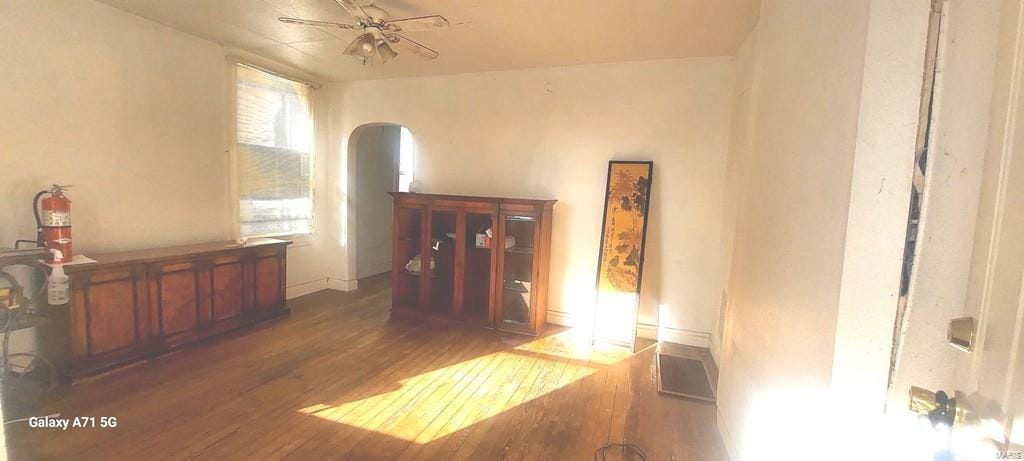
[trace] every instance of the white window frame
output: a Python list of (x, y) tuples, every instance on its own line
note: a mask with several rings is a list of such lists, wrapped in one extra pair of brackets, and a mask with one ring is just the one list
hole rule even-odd
[[(400, 138), (399, 155), (397, 161), (398, 165), (395, 183), (395, 190), (401, 192), (409, 192), (412, 184), (416, 179), (415, 169), (418, 155), (418, 149), (412, 131), (403, 125), (399, 125), (400, 129)], [(401, 187), (402, 183), (401, 179), (403, 171), (402, 166), (403, 156), (408, 153), (410, 157), (409, 162), (409, 168), (406, 172), (409, 177), (409, 183), (405, 190)], [(408, 132), (409, 144), (409, 151), (407, 152), (404, 140)]]
[[(228, 119), (227, 142), (228, 146), (229, 194), (230, 198), (229, 209), (231, 217), (231, 234), (234, 240), (241, 241), (240, 199), (238, 162), (239, 158), (238, 147), (238, 77), (237, 66), (242, 65), (308, 86), (312, 92), (320, 88), (319, 84), (308, 82), (262, 66), (255, 65), (236, 57), (227, 57), (226, 83), (229, 88), (227, 106)], [(310, 223), (310, 231), (303, 233), (272, 233), (247, 236), (246, 239), (267, 238), (277, 238), (289, 240), (296, 244), (310, 244), (318, 234), (317, 217), (318, 198), (316, 192), (316, 183), (318, 154), (317, 150), (318, 128), (315, 113), (315, 97), (310, 98), (313, 133), (310, 156), (310, 200), (311, 204)]]

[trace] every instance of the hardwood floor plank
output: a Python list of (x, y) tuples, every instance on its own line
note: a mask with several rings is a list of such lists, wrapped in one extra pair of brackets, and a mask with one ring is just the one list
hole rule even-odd
[(451, 459), (469, 459), (482, 444), (496, 434), (500, 435), (506, 426), (511, 424), (510, 420), (517, 415), (516, 409), (527, 397), (537, 379), (547, 367), (539, 361), (530, 361), (531, 365), (518, 382), (514, 384), (511, 395), (502, 407), (499, 416), (489, 418), (470, 427), (463, 443), (451, 455)]
[(641, 445), (652, 459), (715, 461), (726, 457), (716, 426), (715, 406), (661, 395), (656, 391), (653, 348), (637, 353), (580, 346), (569, 339), (569, 330), (551, 327), (547, 336), (532, 338), (461, 325), (441, 326), (389, 318), (390, 286), (385, 277), (369, 280), (355, 293), (321, 292), (289, 302), (293, 315), (76, 385), (44, 409), (67, 416), (117, 416), (117, 429), (35, 430), (23, 424), (10, 424), (7, 432), (13, 459), (298, 459), (400, 460), (593, 459), (594, 450), (608, 442), (628, 441)]
[[(339, 354), (326, 360), (319, 359), (323, 354), (311, 354), (305, 353), (300, 356), (290, 355), (281, 358), (286, 360), (269, 372), (249, 374), (259, 375), (257, 383), (240, 390), (238, 399), (227, 399), (221, 404), (205, 410), (204, 419), (212, 424), (219, 425), (243, 425), (248, 419), (242, 416), (256, 412), (260, 412), (260, 417), (276, 419), (283, 415), (291, 415), (288, 405), (305, 396), (303, 392), (307, 386), (299, 376), (302, 372), (312, 379), (323, 379), (323, 372), (329, 370), (331, 364), (342, 364), (347, 354)], [(406, 331), (394, 336), (382, 342), (377, 335), (370, 335), (370, 339), (352, 339), (352, 349), (347, 352), (355, 356), (361, 353), (366, 353), (379, 347), (393, 345), (397, 341), (403, 341), (414, 333)], [(188, 424), (171, 426), (183, 433), (169, 437), (161, 434), (161, 440), (193, 443), (188, 437), (196, 431), (188, 431)], [(318, 362), (322, 364), (319, 368), (302, 371), (305, 365)], [(389, 363), (386, 355), (378, 358), (383, 366)], [(250, 432), (240, 432), (234, 443), (245, 437)], [(162, 447), (158, 445), (151, 445), (153, 450), (160, 451)]]
[(513, 354), (498, 374), (487, 378), (461, 400), (461, 404), (449, 406), (417, 439), (416, 443), (410, 444), (398, 458), (400, 460), (423, 459), (451, 459), (474, 430), (484, 434), (494, 421), (493, 417), (504, 409), (514, 393), (536, 362), (521, 354)]
[[(361, 363), (361, 370), (333, 380), (316, 379), (310, 382), (299, 380), (276, 381), (251, 394), (263, 407), (260, 413), (259, 418), (268, 418), (281, 424), (281, 428), (268, 436), (250, 432), (241, 433), (237, 436), (225, 440), (208, 450), (204, 455), (212, 458), (241, 453), (258, 447), (271, 448), (280, 440), (296, 440), (288, 438), (296, 434), (301, 434), (301, 425), (308, 417), (298, 413), (295, 409), (317, 404), (320, 395), (351, 389), (355, 383), (375, 376), (383, 370), (396, 368), (395, 361), (402, 353), (416, 347), (415, 337), (420, 331), (414, 329), (397, 337), (397, 341), (386, 342), (372, 345), (379, 347), (384, 345), (384, 351)], [(349, 353), (323, 361), (323, 363), (302, 372), (306, 376), (332, 376), (330, 369), (346, 365), (346, 358), (357, 358), (371, 351), (371, 349), (355, 348)], [(239, 419), (239, 424), (244, 424), (247, 419)], [(285, 395), (286, 399), (279, 399), (279, 395)]]
[[(391, 391), (400, 380), (409, 375), (414, 375), (431, 369), (460, 354), (473, 353), (474, 344), (462, 342), (450, 334), (440, 334), (423, 329), (411, 338), (436, 336), (435, 342), (429, 347), (422, 347), (422, 342), (411, 341), (391, 362), (379, 369), (368, 369), (364, 374), (374, 379), (362, 379), (362, 375), (353, 381), (357, 385), (351, 386), (349, 382), (339, 383), (326, 393), (320, 403), (326, 407), (313, 414), (300, 413), (301, 408), (292, 407), (291, 419), (298, 421), (288, 426), (290, 430), (284, 435), (285, 439), (307, 438), (300, 446), (315, 453), (340, 452), (344, 451), (331, 451), (330, 442), (361, 429), (355, 426), (342, 424), (342, 417), (359, 422), (382, 411), (384, 401), (372, 401), (368, 398)], [(275, 451), (274, 443), (252, 448), (254, 452), (244, 452), (253, 456), (268, 455)], [(305, 434), (310, 427), (314, 428), (310, 437)], [(280, 455), (286, 455), (288, 451), (282, 451)]]
[(487, 342), (483, 337), (467, 337), (454, 333), (449, 333), (451, 344), (458, 344), (457, 352), (438, 353), (436, 349), (432, 355), (442, 355), (446, 358), (437, 361), (411, 360), (404, 365), (408, 372), (389, 380), (383, 377), (377, 379), (378, 382), (368, 382), (366, 386), (379, 386), (370, 393), (381, 397), (327, 410), (320, 416), (319, 421), (332, 423), (321, 431), (321, 437), (316, 441), (303, 446), (301, 452), (314, 454), (321, 453), (345, 453), (345, 448), (357, 442), (353, 435), (369, 431), (357, 426), (365, 425), (391, 404), (405, 396), (409, 388), (398, 382), (460, 362), (465, 358), (473, 357), (483, 352)]
[(520, 403), (514, 408), (509, 409), (502, 413), (502, 422), (506, 423), (487, 434), (480, 445), (472, 453), (460, 452), (456, 459), (469, 455), (469, 459), (504, 459), (504, 455), (527, 429), (535, 414), (538, 410), (536, 399), (541, 396), (554, 386), (564, 370), (566, 358), (558, 356), (552, 363), (542, 367), (536, 379), (527, 387)]
[(443, 376), (431, 384), (430, 388), (420, 392), (416, 399), (408, 401), (402, 409), (392, 412), (385, 421), (373, 429), (396, 437), (390, 441), (379, 443), (368, 443), (364, 440), (350, 451), (345, 459), (394, 459), (401, 451), (404, 446), (403, 441), (413, 441), (423, 431), (430, 421), (445, 409), (463, 389), (480, 377), (487, 377), (503, 364), (507, 355), (492, 353), (480, 358), (474, 359), (462, 366), (472, 368), (466, 371), (452, 367), (446, 371), (447, 376)]

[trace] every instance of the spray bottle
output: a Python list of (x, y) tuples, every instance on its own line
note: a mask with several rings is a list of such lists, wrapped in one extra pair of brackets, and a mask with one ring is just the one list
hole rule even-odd
[[(53, 264), (51, 273), (47, 283), (47, 297), (49, 305), (62, 305), (69, 303), (69, 296), (70, 286), (69, 277), (64, 273), (63, 264)], [(60, 250), (53, 249), (49, 250), (54, 254), (54, 261), (62, 260), (63, 256)]]

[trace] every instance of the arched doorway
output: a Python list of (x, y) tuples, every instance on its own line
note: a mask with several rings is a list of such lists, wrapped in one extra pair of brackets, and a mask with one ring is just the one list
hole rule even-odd
[(351, 202), (355, 219), (351, 243), (355, 251), (355, 264), (356, 278), (360, 279), (390, 271), (391, 267), (391, 251), (392, 202), (388, 191), (408, 191), (412, 181), (415, 168), (416, 149), (411, 133), (406, 127), (391, 123), (372, 123), (362, 125), (355, 129), (350, 137), (349, 152), (354, 154), (355, 166), (350, 185), (352, 193)]

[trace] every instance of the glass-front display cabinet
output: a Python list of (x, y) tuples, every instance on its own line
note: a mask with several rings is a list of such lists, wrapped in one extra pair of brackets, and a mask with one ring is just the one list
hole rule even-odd
[(546, 319), (547, 285), (552, 210), (555, 200), (542, 200), (404, 193), (394, 192), (393, 262), (393, 313), (423, 315), (464, 322), (507, 331), (536, 335), (542, 332)]

